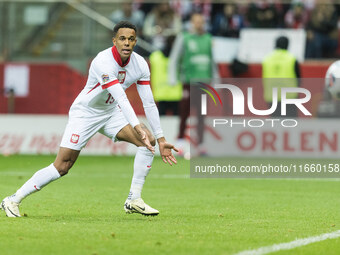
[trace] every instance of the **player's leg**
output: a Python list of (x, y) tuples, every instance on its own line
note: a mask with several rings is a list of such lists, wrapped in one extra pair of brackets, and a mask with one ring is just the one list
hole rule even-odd
[[(140, 141), (138, 135), (130, 125), (126, 125), (116, 136), (119, 140), (128, 142), (134, 144), (138, 147), (137, 150), (134, 161), (134, 168), (132, 180), (129, 194), (127, 200), (125, 201), (124, 208), (127, 213), (140, 213), (144, 215), (158, 215), (159, 211), (155, 209), (144, 203), (141, 197), (142, 190), (147, 176), (151, 169), (154, 156)], [(155, 140), (150, 131), (142, 124), (144, 130), (147, 134), (152, 145), (155, 146)]]
[[(133, 200), (140, 198), (143, 186), (146, 178), (151, 169), (152, 164), (154, 157), (153, 153), (152, 153), (145, 147), (143, 145), (139, 138), (138, 134), (135, 131), (130, 125), (126, 125), (116, 136), (120, 141), (125, 141), (133, 144), (137, 146), (137, 152), (134, 161), (134, 171), (130, 191), (128, 199)], [(155, 146), (155, 139), (147, 128), (142, 124), (143, 129), (147, 134), (149, 138), (152, 145)]]
[(20, 217), (19, 206), (22, 200), (31, 194), (41, 190), (43, 187), (64, 175), (68, 173), (69, 170), (72, 166), (76, 160), (78, 156), (80, 151), (70, 149), (61, 147), (55, 161), (53, 163), (46, 167), (37, 171), (31, 178), (12, 195), (4, 199), (1, 204), (2, 209), (5, 210), (7, 217)]
[(56, 159), (53, 164), (58, 171), (61, 177), (67, 174), (72, 167), (76, 161), (80, 153), (80, 150), (75, 150), (68, 148), (62, 147), (61, 146), (57, 155)]
[[(140, 140), (139, 136), (133, 128), (128, 123), (125, 119), (121, 112), (115, 112), (112, 117), (100, 132), (114, 140), (116, 139), (121, 141), (125, 141), (133, 144), (137, 146), (137, 151), (134, 162), (134, 171), (129, 196), (126, 202), (134, 201), (131, 206), (129, 203), (123, 207), (129, 212), (137, 212), (146, 215), (157, 215), (159, 212), (145, 204), (141, 198), (141, 194), (145, 179), (149, 172), (151, 168), (152, 163), (154, 156), (143, 144)], [(150, 131), (143, 124), (142, 126), (148, 136), (150, 142), (154, 147), (155, 143), (155, 139), (152, 135)], [(133, 207), (137, 208), (140, 211), (136, 211)], [(125, 206), (131, 207), (131, 210)]]
[(29, 195), (40, 190), (49, 183), (68, 173), (68, 172), (75, 162), (81, 150), (86, 144), (89, 139), (102, 127), (109, 118), (104, 116), (103, 118), (98, 118), (94, 117), (84, 118), (70, 117), (69, 121), (65, 129), (60, 148), (55, 161), (48, 166), (36, 172), (22, 187), (18, 189), (16, 193), (11, 196), (7, 197), (2, 201), (1, 206), (5, 211), (7, 216), (12, 217), (20, 217), (19, 208), (20, 202)]
[[(138, 135), (134, 129), (129, 125), (127, 125), (117, 134), (116, 138), (121, 141), (125, 141), (133, 144), (137, 146), (137, 152), (135, 156), (134, 163), (134, 169), (132, 181), (129, 195), (127, 199), (134, 200), (140, 198), (142, 190), (145, 180), (151, 169), (154, 156), (146, 147), (144, 147)], [(142, 124), (144, 130), (148, 136), (151, 144), (155, 147), (155, 139), (147, 128)]]
[[(131, 125), (128, 124), (122, 128), (117, 134), (115, 137), (120, 141), (125, 141), (133, 144), (137, 146), (138, 147), (144, 147), (144, 145), (142, 141), (141, 142), (140, 137), (137, 132), (133, 129)], [(155, 139), (147, 127), (142, 123), (141, 125), (143, 129), (146, 133), (149, 139), (152, 146), (155, 146), (156, 142)]]

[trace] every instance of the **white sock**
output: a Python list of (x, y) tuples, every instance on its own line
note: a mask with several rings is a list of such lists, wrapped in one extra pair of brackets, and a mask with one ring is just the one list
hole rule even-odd
[(26, 197), (31, 194), (37, 191), (39, 191), (45, 186), (51, 182), (61, 177), (58, 171), (54, 166), (53, 163), (47, 167), (40, 170), (35, 173), (22, 187), (18, 189), (16, 193), (9, 197), (10, 200), (14, 202), (19, 203)]
[(128, 198), (129, 199), (134, 200), (141, 197), (141, 194), (142, 190), (146, 177), (151, 169), (151, 166), (153, 161), (154, 155), (145, 147), (138, 147), (134, 162), (134, 171), (131, 185), (130, 192)]

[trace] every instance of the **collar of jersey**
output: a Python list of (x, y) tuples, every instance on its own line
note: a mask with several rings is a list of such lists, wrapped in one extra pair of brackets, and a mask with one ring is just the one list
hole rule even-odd
[(121, 67), (125, 67), (129, 62), (130, 60), (130, 56), (127, 60), (125, 64), (123, 64), (119, 53), (118, 52), (117, 48), (114, 45), (112, 48), (112, 52), (113, 56), (116, 61)]

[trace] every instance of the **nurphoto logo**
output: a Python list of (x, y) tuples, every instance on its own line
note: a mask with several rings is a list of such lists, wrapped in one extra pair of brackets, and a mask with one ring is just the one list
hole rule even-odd
[[(247, 106), (249, 111), (256, 116), (267, 116), (275, 112), (280, 104), (281, 114), (282, 117), (286, 116), (287, 112), (287, 105), (295, 105), (301, 112), (305, 116), (310, 116), (312, 115), (308, 109), (303, 105), (311, 100), (311, 92), (305, 88), (293, 87), (282, 87), (279, 89), (273, 86), (272, 93), (272, 101), (270, 109), (255, 109), (254, 103), (253, 88), (249, 87), (248, 86), (246, 96), (244, 93), (238, 86), (230, 84), (217, 84), (213, 87), (203, 83), (199, 84), (203, 84), (213, 92), (220, 102), (223, 107), (223, 103), (221, 99), (221, 95), (216, 90), (222, 91), (226, 93), (231, 93), (233, 103), (232, 104), (232, 112), (233, 116), (245, 116), (245, 106)], [(277, 119), (273, 118), (267, 119), (259, 119), (239, 120), (236, 122), (231, 119), (213, 119), (213, 128), (217, 125), (228, 125), (231, 127), (234, 125), (241, 125), (251, 127), (261, 127), (267, 124), (274, 128), (276, 123), (281, 123), (281, 126), (286, 127), (295, 127), (298, 123), (296, 119)], [(207, 96), (208, 94), (213, 101), (216, 107), (217, 103), (212, 93), (207, 88), (199, 88), (207, 93), (201, 95), (201, 115), (207, 115)], [(289, 98), (288, 94), (296, 94), (301, 96), (297, 98)]]

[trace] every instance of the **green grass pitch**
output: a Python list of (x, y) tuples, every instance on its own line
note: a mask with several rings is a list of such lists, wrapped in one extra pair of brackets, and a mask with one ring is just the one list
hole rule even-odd
[[(315, 179), (190, 179), (189, 162), (179, 158), (178, 165), (171, 167), (163, 163), (159, 157), (155, 159), (154, 164), (143, 191), (143, 199), (161, 212), (158, 217), (146, 217), (136, 214), (126, 215), (122, 207), (128, 193), (132, 175), (133, 157), (97, 157), (81, 156), (68, 175), (46, 187), (41, 191), (24, 200), (21, 206), (21, 213), (25, 213), (28, 217), (18, 218), (7, 218), (2, 211), (0, 217), (0, 254), (4, 255), (77, 254), (81, 255), (124, 254), (233, 254), (243, 251), (336, 231), (340, 228), (340, 184), (339, 180)], [(49, 164), (54, 160), (54, 156), (0, 156), (0, 194), (1, 198), (11, 194), (39, 169)], [(281, 251), (274, 254), (340, 254), (340, 238), (316, 243), (286, 251)], [(248, 164), (257, 163), (262, 159), (249, 160)]]

